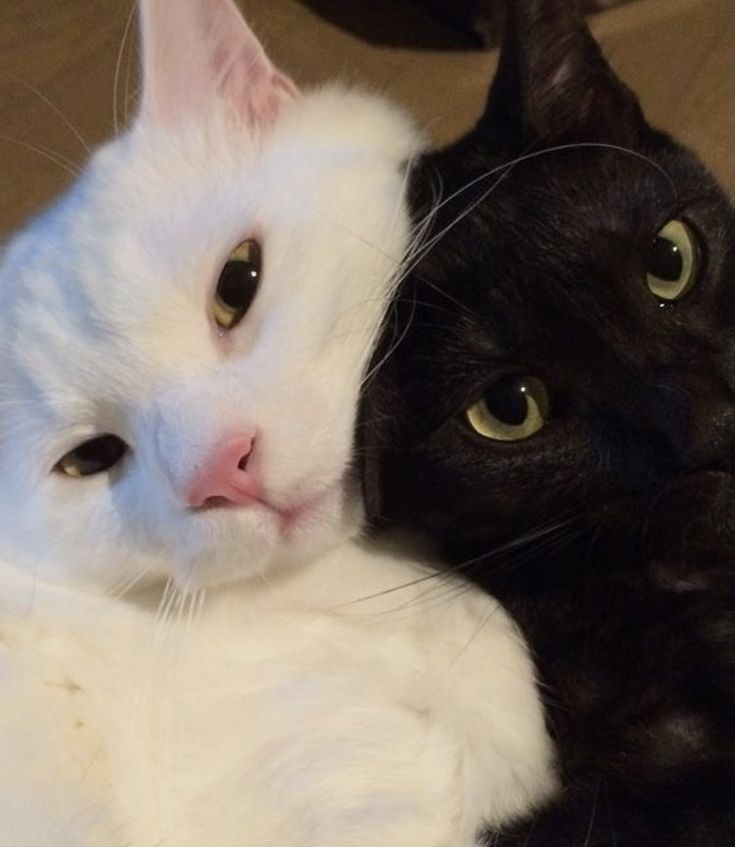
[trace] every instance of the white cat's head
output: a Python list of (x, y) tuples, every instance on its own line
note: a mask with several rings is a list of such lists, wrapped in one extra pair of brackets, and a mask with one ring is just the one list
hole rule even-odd
[(358, 528), (361, 510), (349, 479), (356, 405), (363, 371), (406, 243), (405, 170), (419, 139), (404, 116), (375, 98), (334, 88), (303, 95), (274, 67), (230, 0), (144, 0), (142, 9), (144, 83), (140, 113), (130, 132), (99, 150), (74, 188), (12, 242), (0, 266), (0, 555), (41, 577), (108, 589), (146, 573), (152, 578), (173, 575), (181, 586), (193, 588), (253, 574), (317, 553)]

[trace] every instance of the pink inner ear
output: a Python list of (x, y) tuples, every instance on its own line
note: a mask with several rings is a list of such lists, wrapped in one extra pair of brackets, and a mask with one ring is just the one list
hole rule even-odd
[(247, 25), (232, 0), (141, 0), (144, 86), (141, 119), (171, 125), (187, 118), (205, 119), (216, 102), (223, 103), (237, 115), (254, 127), (264, 127), (272, 123), (283, 104), (297, 97), (299, 92), (292, 81), (273, 66), (259, 42)]

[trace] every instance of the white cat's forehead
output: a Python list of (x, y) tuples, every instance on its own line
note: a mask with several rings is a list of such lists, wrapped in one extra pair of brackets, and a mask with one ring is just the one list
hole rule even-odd
[(54, 286), (93, 285), (95, 290), (130, 289), (164, 270), (175, 279), (178, 264), (189, 269), (199, 256), (220, 263), (239, 238), (273, 234), (265, 230), (278, 227), (298, 244), (300, 234), (308, 242), (315, 231), (337, 230), (349, 240), (373, 242), (376, 250), (384, 248), (377, 239), (386, 238), (386, 213), (402, 201), (400, 170), (416, 147), (416, 137), (405, 119), (371, 98), (328, 91), (309, 97), (292, 108), (266, 138), (233, 138), (209, 130), (173, 138), (135, 132), (99, 151), (82, 180), (65, 199), (43, 216), (21, 240), (11, 273), (4, 273), (2, 297), (22, 287), (25, 297), (47, 297)]
[[(323, 300), (322, 318), (383, 294), (391, 263), (397, 266), (404, 233), (391, 226), (402, 201), (404, 184), (402, 168), (417, 145), (416, 135), (404, 117), (369, 97), (327, 91), (307, 97), (287, 111), (266, 138), (236, 138), (211, 130), (177, 138), (151, 137), (134, 132), (100, 151), (77, 186), (17, 240), (0, 272), (2, 355), (6, 374), (17, 367), (67, 391), (95, 388), (123, 375), (137, 385), (145, 381), (153, 357), (184, 367), (198, 357), (211, 329), (202, 318), (226, 255), (244, 238), (257, 237), (265, 241), (265, 296), (287, 303)], [(369, 286), (354, 292), (349, 281), (358, 274)], [(308, 333), (309, 322), (301, 320), (299, 332)]]

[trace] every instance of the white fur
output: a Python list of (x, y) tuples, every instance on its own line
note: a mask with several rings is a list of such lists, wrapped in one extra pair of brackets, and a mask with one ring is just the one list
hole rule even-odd
[[(129, 133), (98, 151), (78, 185), (13, 241), (0, 267), (0, 749), (0, 844), (15, 847), (190, 847), (268, 845), (465, 847), (483, 822), (499, 823), (544, 798), (553, 787), (550, 749), (527, 649), (509, 618), (491, 599), (455, 580), (438, 582), (416, 557), (359, 543), (361, 509), (351, 468), (357, 402), (367, 361), (410, 237), (405, 204), (406, 167), (421, 142), (409, 121), (377, 98), (332, 88), (302, 96), (271, 64), (228, 0), (147, 0), (144, 6), (145, 90), (140, 118)], [(185, 502), (186, 482), (219, 442), (243, 431), (258, 433), (248, 467), (261, 477), (268, 505), (192, 511)], [(261, 240), (265, 262), (259, 292), (243, 323), (224, 337), (213, 329), (210, 300), (227, 253), (248, 236)], [(52, 470), (62, 454), (102, 432), (117, 434), (132, 449), (111, 472), (75, 480)], [(278, 512), (302, 509), (287, 527)], [(147, 592), (118, 599), (135, 582)], [(200, 72), (190, 98), (181, 85)]]
[[(526, 648), (510, 619), (493, 600), (471, 591), (444, 602), (423, 583), (356, 604), (353, 599), (391, 589), (426, 572), (402, 556), (346, 544), (305, 569), (265, 583), (211, 593), (199, 615), (175, 614), (164, 628), (145, 612), (113, 601), (67, 594), (43, 585), (3, 610), (3, 677), (14, 677), (0, 717), (0, 738), (23, 739), (22, 754), (4, 757), (0, 777), (0, 819), (14, 846), (143, 847), (168, 843), (186, 847), (298, 844), (331, 847), (410, 845), (470, 847), (480, 823), (498, 824), (544, 798), (552, 787), (549, 750)], [(75, 836), (43, 840), (62, 820)], [(19, 787), (26, 789), (24, 803), (18, 803)]]

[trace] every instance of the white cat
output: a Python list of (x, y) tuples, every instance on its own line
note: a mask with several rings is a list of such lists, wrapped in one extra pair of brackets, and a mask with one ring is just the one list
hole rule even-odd
[(553, 788), (552, 756), (527, 650), (512, 621), (494, 601), (455, 580), (438, 583), (427, 562), (359, 540), (361, 508), (352, 470), (354, 424), (364, 370), (410, 237), (404, 198), (407, 169), (421, 138), (402, 114), (377, 98), (332, 87), (303, 95), (271, 64), (230, 0), (142, 0), (144, 87), (140, 114), (130, 132), (99, 150), (72, 191), (13, 240), (0, 265), (0, 578), (0, 844), (9, 847), (260, 847), (264, 845), (469, 847), (482, 824), (496, 825), (546, 797)]

